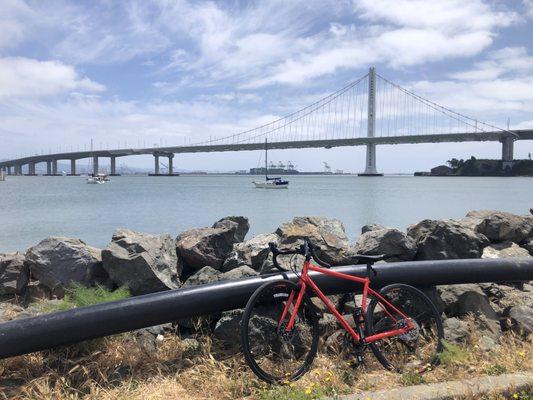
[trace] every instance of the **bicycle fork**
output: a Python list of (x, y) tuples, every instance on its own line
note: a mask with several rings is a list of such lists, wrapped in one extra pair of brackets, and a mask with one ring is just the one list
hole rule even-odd
[(358, 364), (362, 364), (364, 361), (364, 350), (366, 345), (365, 336), (365, 330), (363, 329), (365, 322), (364, 313), (362, 307), (355, 307), (353, 314), (355, 327), (357, 333), (359, 337), (358, 343), (354, 343), (354, 347), (356, 359)]

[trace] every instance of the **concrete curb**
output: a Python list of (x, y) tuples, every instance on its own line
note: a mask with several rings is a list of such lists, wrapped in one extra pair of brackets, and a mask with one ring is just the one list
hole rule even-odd
[(520, 390), (528, 386), (533, 386), (533, 372), (522, 372), (524, 373), (506, 374), (495, 376), (486, 376), (464, 380), (396, 388), (388, 390), (370, 392), (370, 391), (336, 397), (336, 399), (343, 400), (444, 400), (453, 399), (470, 396), (478, 399), (481, 395), (491, 393), (501, 393), (511, 389), (514, 390)]

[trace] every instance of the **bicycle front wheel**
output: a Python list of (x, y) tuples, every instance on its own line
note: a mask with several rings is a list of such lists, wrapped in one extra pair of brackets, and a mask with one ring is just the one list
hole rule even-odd
[(370, 344), (373, 353), (385, 368), (399, 372), (415, 372), (422, 373), (438, 362), (438, 355), (442, 350), (443, 328), (440, 316), (436, 308), (429, 298), (419, 290), (411, 286), (403, 284), (394, 284), (381, 289), (380, 294), (399, 311), (404, 314), (404, 317), (374, 296), (367, 309), (366, 320), (367, 336), (390, 331), (407, 326), (409, 319), (414, 328), (403, 334), (381, 339)]
[[(252, 296), (248, 302), (241, 320), (241, 342), (245, 360), (256, 375), (263, 380), (272, 383), (279, 383), (298, 379), (308, 370), (317, 352), (319, 333), (318, 318), (307, 295), (305, 295), (296, 315), (294, 327), (288, 331), (287, 324), (294, 311), (294, 307), (299, 290), (297, 285), (289, 281), (280, 281), (263, 284)], [(284, 316), (283, 311), (290, 300), (288, 311)]]

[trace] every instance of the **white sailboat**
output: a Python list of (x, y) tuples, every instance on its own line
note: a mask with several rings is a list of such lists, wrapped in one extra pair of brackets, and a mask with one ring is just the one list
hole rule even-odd
[(256, 188), (273, 189), (287, 189), (290, 181), (284, 180), (280, 177), (273, 177), (275, 178), (268, 177), (268, 150), (267, 139), (265, 139), (265, 181), (253, 181)]
[(109, 179), (107, 175), (102, 173), (100, 173), (94, 176), (89, 176), (87, 179), (87, 183), (90, 184), (103, 184), (110, 180)]

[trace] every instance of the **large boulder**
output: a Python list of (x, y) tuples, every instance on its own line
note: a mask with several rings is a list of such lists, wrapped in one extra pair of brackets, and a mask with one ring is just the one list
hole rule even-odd
[(406, 261), (413, 260), (417, 250), (416, 246), (413, 240), (404, 233), (396, 229), (388, 228), (370, 230), (363, 234), (359, 237), (355, 246), (355, 251), (357, 254), (372, 255), (386, 255), (387, 261)]
[(522, 245), (521, 247), (525, 249), (529, 252), (529, 254), (533, 256), (533, 239), (530, 240)]
[(217, 282), (217, 281), (221, 280), (223, 273), (209, 266), (206, 266), (187, 278), (187, 280), (183, 283), (182, 288), (186, 288), (187, 287), (200, 285)]
[(230, 222), (236, 223), (237, 225), (236, 229), (234, 229), (234, 241), (235, 243), (243, 241), (250, 228), (249, 222), (247, 218), (242, 216), (227, 216), (214, 223), (213, 228), (220, 228), (227, 227), (233, 229), (233, 226), (230, 226)]
[(178, 255), (182, 258), (185, 265), (189, 270), (196, 271), (206, 266), (210, 266), (218, 270), (222, 268), (224, 261), (232, 250), (235, 243), (242, 242), (249, 228), (248, 220), (243, 217), (227, 217), (216, 222), (212, 227), (198, 228), (191, 229), (180, 234), (176, 239), (176, 250)]
[(517, 258), (530, 257), (529, 251), (525, 249), (512, 242), (508, 241), (504, 242), (492, 244), (484, 248), (482, 254), (482, 258)]
[(413, 225), (408, 228), (407, 235), (417, 244), (417, 251), (415, 259), (420, 260), (433, 260), (463, 258), (480, 258), (483, 248), (489, 244), (488, 240), (484, 235), (473, 230), (457, 221), (451, 220), (423, 220), (417, 224)]
[(526, 336), (532, 335), (533, 331), (533, 308), (524, 306), (517, 306), (510, 309), (509, 316), (512, 322), (512, 326), (514, 330)]
[(35, 246), (28, 249), (25, 256), (25, 262), (29, 269), (32, 277), (40, 281), (40, 283), (52, 290), (66, 287), (75, 282), (90, 285), (97, 281), (105, 279), (106, 275), (102, 267), (101, 250), (86, 245), (82, 240), (63, 237), (52, 237), (45, 239)]
[(154, 235), (136, 232), (124, 229), (120, 229), (113, 234), (112, 241), (102, 252), (103, 266), (111, 278), (118, 286), (127, 286), (133, 295), (138, 295), (178, 288), (180, 284), (179, 279), (182, 269), (182, 264), (176, 255), (174, 242), (170, 235), (166, 234), (160, 235)]
[(240, 330), (240, 326), (243, 310), (241, 309), (234, 310), (223, 312), (221, 317), (216, 324), (213, 333), (215, 338), (226, 346), (229, 347), (235, 347), (239, 345)]
[(443, 325), (445, 340), (456, 343), (466, 343), (470, 336), (470, 330), (467, 322), (454, 317), (450, 318), (443, 319)]
[(319, 248), (319, 257), (329, 264), (336, 265), (344, 265), (352, 263), (354, 253), (351, 247), (343, 225), (338, 219), (331, 219), (320, 217), (296, 217), (290, 222), (284, 223), (277, 229), (276, 233), (279, 237), (280, 247), (293, 248), (301, 244), (304, 238), (308, 239)]
[(364, 234), (371, 231), (384, 229), (387, 228), (379, 224), (366, 224), (368, 225), (364, 225), (361, 229), (361, 234)]
[(478, 329), (487, 336), (494, 338), (500, 337), (501, 331), (498, 315), (491, 305), (489, 299), (478, 284), (464, 284), (462, 285), (454, 285), (438, 286), (437, 289), (441, 298), (445, 305), (445, 312), (448, 317), (456, 317), (463, 318), (469, 315), (475, 316), (475, 324)]
[(476, 231), (486, 236), (490, 241), (495, 242), (511, 241), (519, 244), (525, 242), (529, 239), (533, 238), (533, 216), (521, 216), (506, 212), (500, 211), (472, 211), (466, 214), (465, 220), (474, 225)]
[(270, 252), (268, 244), (271, 242), (277, 244), (279, 239), (277, 235), (273, 233), (269, 234), (261, 234), (241, 243), (235, 243), (231, 252), (227, 257), (223, 264), (222, 271), (228, 271), (243, 265), (247, 265), (256, 270), (260, 270), (263, 264), (267, 259)]
[(21, 295), (29, 280), (29, 270), (24, 264), (24, 256), (19, 253), (10, 253), (8, 254), (0, 254), (0, 296), (5, 295)]
[(260, 274), (255, 270), (248, 266), (244, 265), (237, 268), (231, 270), (222, 274), (222, 280), (233, 280), (246, 278), (256, 276)]

